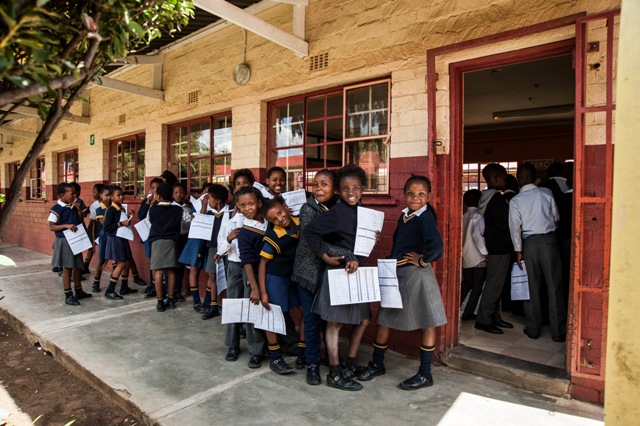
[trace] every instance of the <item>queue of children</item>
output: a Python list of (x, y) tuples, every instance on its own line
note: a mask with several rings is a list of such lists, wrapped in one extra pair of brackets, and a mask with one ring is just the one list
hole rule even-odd
[[(235, 171), (230, 187), (234, 202), (227, 204), (229, 192), (223, 185), (210, 184), (203, 188), (202, 207), (198, 213), (184, 199), (184, 186), (153, 180), (150, 194), (140, 208), (151, 225), (146, 247), (155, 288), (146, 290), (146, 295), (155, 294), (158, 313), (176, 307), (176, 295), (180, 293), (181, 281), (176, 281), (176, 268), (189, 266), (189, 282), (194, 308), (206, 320), (218, 315), (216, 282), (217, 264), (224, 262), (228, 298), (246, 298), (270, 310), (272, 304), (280, 306), (283, 312), (300, 309), (302, 318), (297, 336), (296, 369), (306, 369), (306, 382), (311, 385), (320, 385), (321, 344), (324, 338), (329, 372), (325, 380), (329, 387), (355, 392), (364, 388), (359, 381), (367, 381), (386, 372), (383, 361), (391, 330), (421, 330), (420, 367), (417, 374), (399, 384), (401, 389), (412, 390), (433, 385), (431, 365), (435, 342), (435, 328), (446, 323), (443, 301), (430, 263), (443, 256), (443, 242), (436, 228), (435, 212), (429, 203), (432, 183), (424, 176), (411, 176), (404, 186), (406, 206), (398, 220), (390, 257), (396, 260), (403, 309), (380, 308), (371, 363), (366, 367), (356, 366), (357, 351), (372, 314), (369, 303), (332, 306), (328, 281), (329, 270), (339, 268), (353, 274), (366, 259), (354, 254), (359, 205), (367, 183), (365, 171), (356, 165), (346, 165), (337, 172), (325, 169), (315, 173), (312, 193), (295, 218), (281, 196), (286, 180), (286, 171), (276, 166), (267, 172), (267, 190), (271, 199), (252, 186), (256, 180), (249, 169)], [(111, 260), (113, 269), (105, 296), (118, 301), (131, 290), (124, 280), (117, 294), (116, 283), (129, 268), (132, 257), (128, 241), (116, 235), (118, 228), (130, 224), (133, 211), (122, 214), (122, 189), (116, 186), (106, 188), (97, 186), (95, 190), (100, 200), (90, 226), (94, 235), (100, 226), (99, 263), (93, 290), (100, 291), (100, 276), (105, 262)], [(72, 205), (76, 191), (66, 183), (58, 186), (59, 202), (50, 210), (50, 229), (56, 233), (53, 264), (62, 267), (66, 304), (77, 305), (79, 299), (92, 296), (82, 290), (79, 277), (83, 264), (81, 255), (73, 256), (61, 231), (83, 225), (81, 210)], [(229, 349), (225, 359), (231, 362), (238, 360), (240, 353), (240, 332), (245, 329), (250, 368), (259, 368), (266, 353), (270, 357), (269, 368), (280, 375), (295, 371), (283, 358), (285, 337), (259, 330), (248, 324), (226, 324), (225, 344)], [(182, 248), (180, 241), (195, 213), (216, 216), (210, 240), (187, 240)], [(339, 355), (339, 331), (346, 325), (352, 326), (346, 360)], [(205, 300), (200, 299), (198, 277), (202, 268), (209, 276)], [(74, 279), (75, 293), (70, 288), (71, 275)]]

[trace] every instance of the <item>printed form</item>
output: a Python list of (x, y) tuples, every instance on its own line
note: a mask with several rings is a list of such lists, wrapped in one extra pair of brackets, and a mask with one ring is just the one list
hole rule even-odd
[(328, 271), (328, 278), (331, 306), (374, 302), (380, 300), (380, 292), (377, 267), (360, 267), (353, 273), (349, 274), (343, 269), (333, 269)]
[(384, 219), (384, 213), (379, 211), (359, 206), (357, 209), (357, 224), (356, 237), (354, 249), (354, 255), (368, 257), (370, 254), (376, 243), (376, 232), (382, 230)]

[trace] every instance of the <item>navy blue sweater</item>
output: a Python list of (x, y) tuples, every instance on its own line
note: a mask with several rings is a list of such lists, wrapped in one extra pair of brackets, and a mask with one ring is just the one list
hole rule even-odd
[(398, 260), (398, 266), (408, 265), (407, 259), (404, 259), (404, 255), (409, 252), (413, 252), (422, 254), (421, 267), (439, 259), (443, 256), (443, 242), (439, 233), (436, 227), (436, 220), (432, 213), (428, 209), (418, 216), (412, 215), (405, 217), (404, 212), (398, 220), (398, 224), (393, 236), (393, 246), (390, 257)]
[(181, 207), (169, 204), (158, 204), (150, 207), (149, 212), (149, 220), (151, 224), (151, 228), (149, 234), (148, 241), (152, 242), (156, 240), (165, 239), (178, 241), (181, 225), (183, 210)]

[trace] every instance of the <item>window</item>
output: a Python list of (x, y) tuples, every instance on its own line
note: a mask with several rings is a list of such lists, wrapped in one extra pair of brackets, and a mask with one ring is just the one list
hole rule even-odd
[(145, 134), (139, 134), (110, 142), (110, 179), (113, 185), (117, 185), (122, 187), (124, 195), (130, 195), (135, 197), (144, 195), (145, 185), (145, 170), (144, 166), (145, 156)]
[(14, 163), (9, 163), (6, 165), (7, 175), (7, 188), (9, 188), (12, 184), (14, 180), (18, 170), (20, 166), (20, 162), (12, 162)]
[(178, 180), (186, 186), (188, 194), (199, 192), (205, 182), (228, 184), (231, 173), (232, 127), (232, 116), (227, 113), (208, 117), (192, 122), (169, 127), (170, 159), (170, 170), (177, 170)]
[(337, 169), (344, 164), (353, 163), (362, 167), (367, 174), (367, 193), (388, 193), (388, 165), (387, 139), (390, 132), (389, 124), (390, 84), (389, 79), (372, 83), (331, 89), (326, 91), (277, 101), (269, 104), (269, 145), (270, 149), (269, 166), (279, 166), (287, 170), (287, 190), (302, 189), (310, 189), (315, 172), (324, 168)]
[(72, 150), (64, 152), (58, 154), (58, 182), (78, 182), (78, 150)]
[(29, 176), (29, 188), (28, 199), (46, 199), (45, 176), (45, 162), (44, 157), (39, 157), (36, 161), (30, 171)]
[[(465, 163), (463, 166), (463, 172), (462, 187), (463, 193), (470, 189), (476, 189), (483, 190), (487, 189), (487, 185), (481, 173), (483, 168), (489, 164), (487, 163)], [(516, 175), (518, 163), (517, 161), (499, 163), (506, 169), (508, 174)]]

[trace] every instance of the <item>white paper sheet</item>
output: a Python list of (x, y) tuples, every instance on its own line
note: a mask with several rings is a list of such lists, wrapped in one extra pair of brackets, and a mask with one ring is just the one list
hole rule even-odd
[(194, 200), (192, 203), (193, 208), (195, 213), (200, 213), (202, 208), (202, 199), (194, 199)]
[(511, 300), (529, 300), (530, 298), (528, 279), (525, 263), (522, 262), (523, 269), (521, 270), (515, 261), (512, 268), (511, 277)]
[(193, 218), (191, 222), (188, 238), (205, 240), (210, 242), (212, 235), (215, 218), (215, 215), (210, 215), (195, 213)]
[(190, 196), (190, 203), (193, 204), (197, 201), (197, 199), (191, 195)]
[(359, 256), (363, 256), (368, 257), (375, 245), (376, 241), (376, 231), (381, 231), (383, 226), (384, 218), (384, 213), (379, 211), (359, 206), (357, 210), (357, 225), (354, 253)]
[[(131, 226), (121, 226), (117, 229), (116, 234), (116, 236), (122, 238), (132, 241), (134, 240), (134, 235), (133, 230), (129, 227)], [(125, 221), (130, 220), (130, 219), (125, 212), (121, 212), (120, 221), (121, 222)]]
[(378, 259), (378, 273), (381, 301), (381, 307), (390, 308), (402, 309), (403, 307), (401, 295), (399, 289), (399, 282), (397, 276), (397, 259)]
[(121, 206), (124, 212), (127, 213), (128, 211), (128, 204), (124, 203), (122, 203)]
[(270, 304), (271, 310), (267, 310), (260, 304), (255, 305), (251, 303), (249, 299), (229, 299), (227, 298), (222, 300), (222, 315), (221, 324), (238, 323), (252, 323), (256, 328), (284, 335), (286, 334), (286, 328), (283, 314), (280, 306), (276, 305)]
[(223, 291), (227, 289), (227, 284), (226, 273), (222, 257), (216, 261), (216, 278), (217, 294), (219, 295)]
[(80, 254), (85, 250), (91, 249), (92, 245), (91, 241), (88, 236), (86, 230), (83, 225), (78, 225), (76, 233), (68, 229), (63, 231), (64, 236), (69, 244), (74, 255)]
[(332, 306), (380, 301), (380, 292), (377, 267), (359, 267), (356, 272), (349, 274), (343, 269), (334, 269), (328, 271), (328, 278), (331, 304)]
[(254, 182), (253, 187), (258, 189), (265, 198), (269, 199), (273, 198), (273, 196), (268, 190), (265, 186), (257, 182)]
[(292, 215), (297, 216), (299, 215), (302, 205), (306, 203), (307, 199), (306, 198), (306, 194), (305, 190), (297, 190), (293, 191), (287, 192), (281, 194), (287, 205), (292, 211)]
[(134, 227), (138, 233), (142, 242), (143, 242), (147, 240), (149, 236), (151, 225), (150, 221), (149, 221), (148, 217), (141, 221), (140, 221), (134, 225)]

